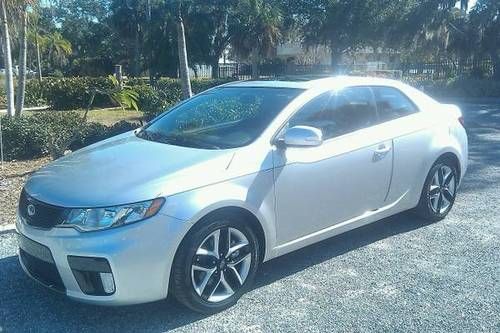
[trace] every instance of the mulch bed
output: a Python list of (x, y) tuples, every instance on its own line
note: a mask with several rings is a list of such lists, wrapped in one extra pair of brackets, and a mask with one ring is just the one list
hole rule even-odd
[(0, 165), (0, 226), (15, 223), (17, 205), (21, 190), (30, 174), (46, 164), (50, 161), (50, 158), (46, 157), (38, 159), (21, 161), (4, 162), (3, 169)]

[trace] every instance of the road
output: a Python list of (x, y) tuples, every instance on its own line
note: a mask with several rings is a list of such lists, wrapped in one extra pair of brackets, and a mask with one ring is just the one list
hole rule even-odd
[(401, 214), (322, 242), (264, 264), (258, 276), (255, 288), (243, 297), (237, 305), (227, 311), (211, 316), (203, 316), (187, 311), (172, 300), (134, 306), (111, 308), (80, 304), (49, 292), (25, 276), (17, 263), (15, 234), (8, 232), (0, 233), (0, 332), (138, 332), (163, 332), (171, 330), (182, 332), (351, 332), (356, 331), (399, 332), (500, 332), (500, 103), (494, 104), (463, 104), (470, 141), (470, 166), (452, 212), (441, 222), (429, 224), (408, 214)]

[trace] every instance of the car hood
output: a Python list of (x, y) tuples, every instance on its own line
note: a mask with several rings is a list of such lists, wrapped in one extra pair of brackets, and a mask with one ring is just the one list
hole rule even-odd
[(49, 204), (67, 207), (98, 207), (125, 204), (166, 196), (221, 181), (226, 177), (226, 171), (234, 154), (234, 150), (211, 150), (190, 148), (149, 141), (136, 137), (134, 132), (129, 132), (87, 147), (56, 160), (36, 172), (30, 177), (25, 186), (27, 193), (36, 199)]

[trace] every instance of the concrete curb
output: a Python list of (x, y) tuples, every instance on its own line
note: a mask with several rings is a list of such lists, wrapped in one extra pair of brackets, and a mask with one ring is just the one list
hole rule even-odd
[(0, 234), (15, 232), (16, 231), (15, 226), (15, 224), (8, 224), (6, 225), (0, 225)]

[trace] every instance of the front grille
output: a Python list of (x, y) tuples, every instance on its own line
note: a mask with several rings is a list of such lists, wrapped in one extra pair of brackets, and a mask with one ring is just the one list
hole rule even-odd
[[(57, 269), (50, 251), (48, 248), (21, 235), (19, 237), (20, 246), (19, 251), (20, 260), (31, 276), (45, 285), (53, 289), (64, 293), (66, 290), (59, 273)], [(26, 251), (29, 251), (38, 256), (35, 256)], [(45, 258), (43, 260), (39, 258)]]
[(59, 207), (47, 204), (37, 200), (28, 195), (24, 189), (21, 193), (19, 204), (19, 211), (21, 216), (26, 222), (28, 224), (36, 227), (48, 229), (53, 227), (58, 224), (62, 223), (64, 218), (64, 208)]

